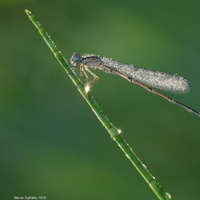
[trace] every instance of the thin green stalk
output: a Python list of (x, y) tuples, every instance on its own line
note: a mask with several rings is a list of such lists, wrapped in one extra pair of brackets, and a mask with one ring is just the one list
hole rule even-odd
[(56, 58), (66, 72), (80, 93), (86, 101), (98, 119), (102, 124), (108, 132), (113, 140), (117, 143), (120, 148), (125, 154), (125, 155), (131, 162), (135, 167), (159, 199), (163, 200), (167, 200), (171, 199), (171, 197), (169, 193), (164, 192), (164, 191), (160, 185), (151, 174), (147, 169), (146, 167), (132, 150), (126, 142), (121, 136), (118, 129), (114, 126), (113, 125), (102, 111), (99, 106), (94, 99), (89, 93), (85, 91), (85, 87), (77, 77), (76, 75), (69, 65), (64, 57), (61, 53), (56, 47), (54, 43), (51, 39), (50, 37), (40, 24), (35, 18), (29, 10), (25, 10), (26, 13), (33, 24), (35, 25), (39, 32), (42, 37), (45, 41)]

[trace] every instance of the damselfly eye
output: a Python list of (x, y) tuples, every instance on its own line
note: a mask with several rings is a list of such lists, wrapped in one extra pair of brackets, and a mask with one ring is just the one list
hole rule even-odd
[(74, 53), (71, 58), (70, 61), (73, 66), (77, 66), (79, 62), (79, 60), (81, 57), (79, 53)]

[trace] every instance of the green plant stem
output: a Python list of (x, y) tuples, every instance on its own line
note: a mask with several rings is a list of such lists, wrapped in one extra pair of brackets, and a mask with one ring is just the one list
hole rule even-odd
[(86, 101), (98, 119), (102, 124), (108, 132), (113, 140), (117, 143), (120, 148), (135, 167), (159, 199), (163, 200), (167, 200), (171, 199), (171, 197), (169, 193), (164, 192), (164, 191), (160, 185), (151, 174), (147, 169), (146, 167), (132, 150), (126, 142), (121, 136), (118, 129), (114, 126), (113, 125), (102, 111), (99, 106), (91, 95), (85, 91), (85, 87), (84, 86), (78, 78), (74, 71), (71, 68), (64, 57), (61, 53), (56, 47), (54, 43), (51, 39), (50, 37), (40, 24), (35, 18), (29, 10), (25, 10), (26, 13), (33, 24), (35, 25), (39, 32), (42, 37), (45, 41), (56, 58), (66, 72), (80, 93)]

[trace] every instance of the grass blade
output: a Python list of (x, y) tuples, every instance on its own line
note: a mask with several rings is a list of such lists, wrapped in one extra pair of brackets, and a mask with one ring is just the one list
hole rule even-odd
[(118, 129), (113, 125), (102, 111), (99, 106), (91, 95), (87, 92), (86, 91), (84, 86), (78, 78), (74, 71), (72, 69), (68, 64), (67, 61), (58, 49), (48, 34), (43, 28), (30, 11), (26, 9), (25, 11), (31, 21), (36, 27), (42, 37), (56, 58), (68, 75), (76, 87), (91, 109), (98, 119), (108, 132), (111, 137), (125, 154), (125, 155), (130, 161), (138, 171), (158, 198), (162, 200), (167, 200), (171, 199), (171, 197), (169, 193), (165, 192), (164, 191), (160, 185), (147, 169), (146, 167), (132, 150), (127, 143), (121, 136)]

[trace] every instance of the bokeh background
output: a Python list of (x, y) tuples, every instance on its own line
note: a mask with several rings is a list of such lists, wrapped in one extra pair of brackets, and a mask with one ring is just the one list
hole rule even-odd
[[(164, 93), (191, 107), (200, 110), (200, 3), (195, 0), (188, 1), (146, 0), (104, 0), (100, 1), (84, 0), (50, 0), (46, 1), (26, 0), (1, 0), (0, 5), (0, 154), (0, 199), (9, 200), (15, 197), (34, 196), (46, 196), (46, 199), (73, 200), (86, 200), (157, 199), (145, 182), (112, 140), (91, 111), (52, 54), (33, 25), (28, 19), (24, 12), (26, 8), (31, 10), (68, 60), (73, 52), (98, 54), (116, 60), (147, 68), (179, 74), (187, 78), (190, 82), (191, 92), (184, 95)], [(144, 90), (115, 76), (95, 70), (100, 79), (91, 89), (91, 93), (113, 124), (123, 129), (122, 135), (136, 153), (166, 191), (172, 195), (173, 199), (189, 200), (198, 200), (200, 195), (200, 118), (183, 110)]]

